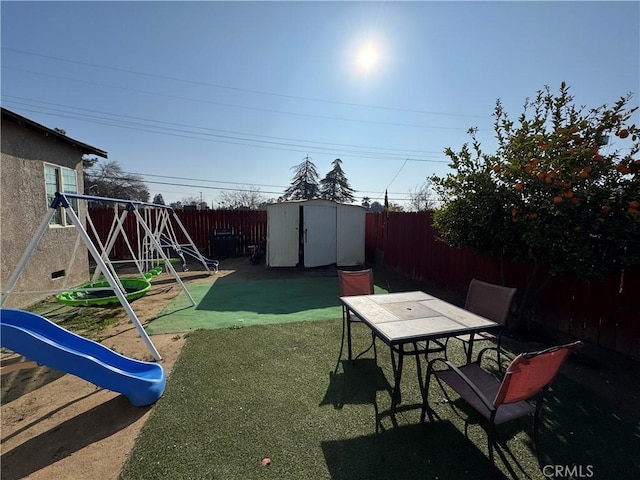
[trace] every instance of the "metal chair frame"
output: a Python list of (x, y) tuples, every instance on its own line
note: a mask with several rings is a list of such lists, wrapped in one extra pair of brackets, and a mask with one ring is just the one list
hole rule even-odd
[[(426, 414), (433, 422), (433, 412), (428, 403), (429, 390), (431, 377), (435, 377), (449, 403), (452, 403), (444, 387), (443, 382), (462, 397), (475, 411), (485, 418), (490, 462), (494, 463), (493, 446), (497, 445), (496, 436), (496, 426), (533, 413), (533, 437), (536, 455), (540, 465), (538, 424), (540, 413), (545, 396), (567, 356), (581, 347), (582, 342), (578, 342), (552, 347), (545, 350), (518, 355), (510, 364), (501, 380), (480, 366), (484, 353), (497, 347), (484, 348), (479, 354), (477, 360), (462, 367), (457, 367), (447, 359), (438, 358), (429, 362), (426, 376), (421, 417), (421, 422), (425, 421)], [(434, 369), (437, 363), (442, 363), (448, 368), (441, 370)]]

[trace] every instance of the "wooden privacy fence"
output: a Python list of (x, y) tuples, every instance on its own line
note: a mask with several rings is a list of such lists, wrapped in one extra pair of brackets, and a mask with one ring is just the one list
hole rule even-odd
[[(518, 287), (517, 303), (521, 299), (533, 264), (504, 261), (500, 258), (478, 254), (475, 250), (453, 248), (438, 240), (430, 212), (414, 213), (391, 212), (387, 213), (366, 213), (365, 254), (368, 262), (382, 261), (386, 267), (428, 284), (464, 295), (472, 278)], [(552, 277), (542, 270), (533, 286), (536, 295), (530, 298), (533, 320), (547, 330), (567, 333), (584, 340), (640, 359), (640, 268), (635, 267), (619, 275), (614, 275), (600, 282), (584, 282), (572, 277)], [(248, 246), (267, 239), (267, 211), (221, 210), (189, 211), (177, 210), (176, 214), (198, 248), (206, 255), (216, 259), (216, 252), (211, 250), (212, 237), (217, 229), (229, 229), (237, 239), (237, 251), (240, 255), (248, 253)], [(100, 237), (106, 238), (114, 217), (114, 209), (93, 207), (88, 210)], [(113, 258), (130, 258), (130, 253), (121, 237), (114, 247)], [(128, 215), (125, 227), (129, 238), (136, 238), (136, 223), (133, 215)], [(178, 241), (183, 244), (187, 239), (176, 229)]]
[[(202, 211), (176, 210), (175, 213), (198, 249), (206, 256), (215, 257), (217, 252), (212, 251), (212, 240), (216, 230), (230, 230), (231, 236), (236, 237), (236, 252), (240, 255), (246, 254), (250, 245), (254, 245), (266, 239), (266, 211), (240, 210), (208, 210)], [(89, 213), (100, 238), (104, 242), (111, 228), (114, 216), (114, 208), (90, 207)], [(134, 215), (127, 215), (124, 225), (125, 232), (130, 240), (135, 251), (139, 235)], [(113, 258), (127, 259), (132, 257), (123, 237), (119, 235), (111, 254)], [(179, 227), (174, 225), (174, 229), (178, 242), (182, 244), (188, 241)], [(119, 214), (123, 211), (119, 209)]]
[[(464, 295), (472, 278), (518, 287), (517, 303), (521, 298), (533, 267), (531, 263), (504, 261), (500, 258), (478, 254), (475, 250), (454, 248), (437, 239), (437, 232), (432, 224), (431, 212), (413, 213), (390, 212), (376, 214), (368, 213), (366, 217), (366, 257), (368, 261), (382, 258), (386, 267), (426, 283)], [(535, 295), (528, 300), (532, 308), (533, 321), (544, 326), (546, 330), (566, 333), (589, 342), (635, 357), (640, 356), (640, 269), (636, 267), (598, 282), (586, 282), (570, 276), (550, 276), (544, 268), (531, 288)]]

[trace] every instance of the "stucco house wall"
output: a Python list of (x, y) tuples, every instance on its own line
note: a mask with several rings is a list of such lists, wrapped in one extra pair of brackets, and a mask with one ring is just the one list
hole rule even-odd
[[(83, 193), (83, 172), (82, 157), (86, 152), (106, 157), (106, 153), (61, 135), (31, 121), (21, 122), (19, 116), (3, 109), (1, 130), (0, 185), (0, 289), (5, 293), (5, 286), (43, 219), (48, 209), (45, 184), (45, 163), (76, 169), (78, 193)], [(77, 241), (78, 235), (75, 226), (49, 225), (12, 292), (46, 291), (72, 287), (89, 280), (89, 265), (87, 249), (82, 241)], [(50, 295), (46, 293), (8, 295), (3, 306), (9, 308), (24, 308)], [(79, 202), (79, 215), (83, 223), (86, 216), (86, 202)]]

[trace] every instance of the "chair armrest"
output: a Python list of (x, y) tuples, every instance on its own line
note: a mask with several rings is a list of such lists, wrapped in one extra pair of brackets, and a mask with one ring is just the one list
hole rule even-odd
[(473, 382), (457, 367), (453, 363), (448, 360), (444, 360), (444, 363), (460, 377), (480, 400), (485, 406), (489, 411), (495, 410), (495, 406), (493, 404)]
[(435, 370), (434, 371), (433, 364), (437, 362), (441, 362), (446, 364), (447, 362), (446, 358), (445, 358), (437, 357), (439, 358), (435, 358), (429, 361), (428, 366), (427, 372), (435, 373), (439, 372)]
[(486, 347), (479, 351), (476, 362), (480, 363), (485, 352), (490, 351), (494, 351), (498, 352), (503, 356), (509, 359), (510, 361), (516, 358), (516, 355), (508, 351), (496, 346), (492, 346), (490, 347)]
[[(498, 369), (501, 375), (504, 375), (507, 365), (511, 363), (516, 357), (516, 355), (497, 346), (493, 346), (491, 347), (487, 347), (481, 350), (478, 354), (476, 361), (478, 365), (482, 365), (482, 359), (485, 352), (490, 351), (496, 351), (497, 357), (495, 360)], [(502, 360), (503, 358), (509, 361), (507, 362)]]

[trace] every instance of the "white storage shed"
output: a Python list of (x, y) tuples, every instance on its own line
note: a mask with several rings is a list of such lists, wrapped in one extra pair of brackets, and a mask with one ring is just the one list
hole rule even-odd
[(326, 200), (292, 201), (267, 205), (267, 267), (293, 267), (301, 265), (305, 267), (315, 267), (335, 264), (339, 266), (354, 266), (364, 264), (365, 244), (365, 210), (362, 206), (343, 204)]

